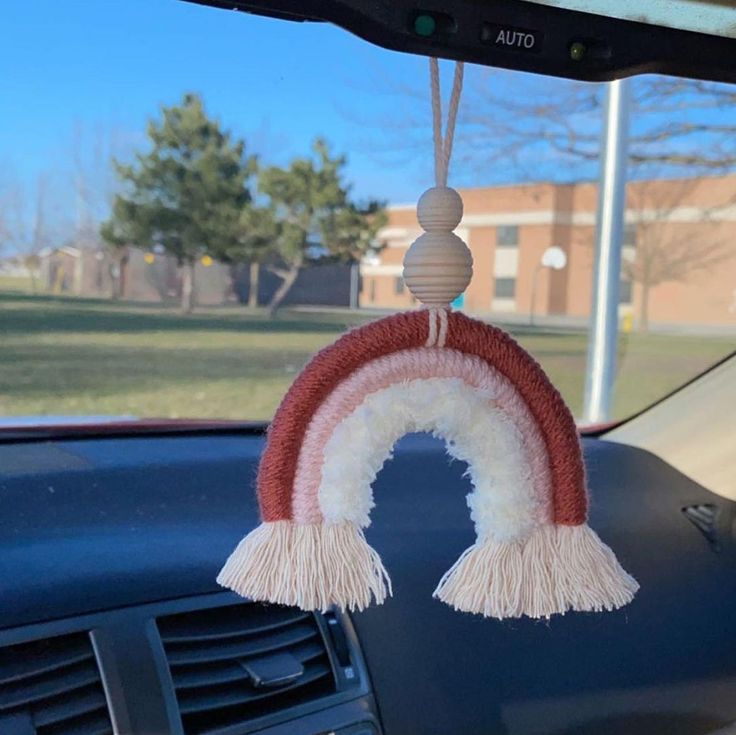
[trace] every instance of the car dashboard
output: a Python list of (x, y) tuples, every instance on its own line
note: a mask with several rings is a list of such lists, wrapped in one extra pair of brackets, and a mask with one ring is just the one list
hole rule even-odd
[(351, 614), (333, 610), (316, 614), (243, 600), (217, 587), (216, 572), (239, 539), (259, 522), (253, 482), (264, 440), (264, 427), (210, 429), (11, 438), (0, 442), (2, 596), (0, 600), (0, 725), (1, 735), (103, 735), (107, 733), (203, 735), (339, 733), (343, 735), (594, 733), (710, 733), (736, 719), (734, 525), (736, 504), (709, 492), (646, 451), (592, 437), (583, 440), (591, 495), (591, 524), (642, 585), (634, 604), (612, 613), (570, 614), (540, 621), (523, 619), (500, 622), (455, 612), (431, 596), (442, 573), (474, 537), (463, 496), (470, 490), (462, 462), (448, 463), (440, 442), (422, 434), (404, 438), (374, 484), (378, 501), (367, 536), (392, 575), (395, 595), (384, 604)]

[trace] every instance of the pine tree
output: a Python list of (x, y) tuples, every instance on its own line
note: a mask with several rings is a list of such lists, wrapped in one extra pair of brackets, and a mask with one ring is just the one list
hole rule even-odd
[(194, 265), (205, 254), (216, 256), (236, 243), (243, 214), (251, 199), (247, 184), (254, 165), (244, 158), (244, 143), (231, 137), (218, 123), (207, 116), (202, 100), (196, 94), (186, 94), (179, 106), (162, 107), (162, 118), (149, 122), (147, 131), (151, 150), (137, 153), (132, 164), (114, 163), (124, 191), (115, 198), (111, 219), (102, 226), (102, 236), (113, 246), (131, 245), (146, 249), (158, 246), (176, 258), (182, 271), (181, 305), (184, 312), (191, 312), (195, 302)]
[(328, 145), (320, 138), (313, 143), (313, 157), (294, 159), (288, 168), (271, 167), (262, 171), (259, 177), (259, 190), (270, 199), (270, 211), (274, 218), (273, 248), (276, 261), (266, 267), (282, 280), (269, 305), (269, 311), (272, 316), (286, 297), (303, 267), (319, 259), (328, 258), (344, 261), (357, 260), (374, 246), (375, 233), (386, 222), (382, 204), (376, 201), (360, 205), (350, 199), (350, 186), (344, 182), (343, 174), (346, 161), (344, 156), (331, 156)]

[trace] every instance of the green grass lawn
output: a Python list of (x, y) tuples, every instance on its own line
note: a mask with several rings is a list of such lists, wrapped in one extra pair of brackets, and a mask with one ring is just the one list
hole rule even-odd
[[(38, 296), (8, 291), (0, 292), (0, 415), (97, 414), (128, 414), (141, 417), (208, 417), (250, 419), (269, 419), (294, 376), (316, 350), (334, 340), (348, 326), (368, 320), (363, 314), (311, 314), (287, 311), (271, 322), (263, 315), (234, 307), (201, 309), (191, 316), (182, 316), (173, 308), (96, 300)], [(621, 337), (615, 416), (625, 416), (664, 395), (734, 349), (733, 338), (629, 334)], [(514, 335), (540, 362), (578, 415), (581, 409), (585, 363), (585, 336), (582, 332), (518, 329)]]
[(33, 284), (31, 277), (21, 276), (14, 276), (0, 275), (0, 293), (9, 291), (10, 292), (31, 293)]

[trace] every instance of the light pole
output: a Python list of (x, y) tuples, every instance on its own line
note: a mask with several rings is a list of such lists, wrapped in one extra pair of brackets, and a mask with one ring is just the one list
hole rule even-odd
[(350, 264), (349, 274), (350, 278), (349, 308), (353, 310), (359, 308), (360, 266), (359, 262), (354, 262)]
[(530, 326), (534, 326), (535, 320), (534, 318), (535, 314), (536, 296), (539, 272), (546, 267), (555, 270), (560, 270), (565, 267), (567, 260), (565, 252), (560, 248), (556, 246), (550, 246), (544, 252), (540, 261), (537, 265), (533, 274), (530, 302), (530, 318), (529, 322)]
[(606, 94), (605, 114), (601, 148), (601, 166), (598, 189), (595, 255), (584, 403), (584, 421), (591, 423), (607, 421), (611, 413), (617, 342), (619, 290), (626, 190), (626, 170), (628, 151), (628, 126), (630, 99), (629, 81), (624, 79), (609, 83)]

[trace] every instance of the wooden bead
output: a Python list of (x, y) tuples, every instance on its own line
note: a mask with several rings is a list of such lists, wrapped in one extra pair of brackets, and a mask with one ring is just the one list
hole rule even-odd
[(452, 232), (461, 221), (463, 212), (462, 199), (454, 189), (447, 187), (434, 187), (425, 192), (420, 198), (417, 208), (417, 214), (421, 227), (427, 231), (411, 245), (404, 258), (404, 280), (411, 293), (420, 301), (429, 306), (447, 306), (465, 290), (472, 277), (472, 254), (463, 241)]
[(446, 306), (464, 292), (472, 277), (472, 255), (463, 241), (453, 233), (443, 232), (428, 232), (419, 237), (408, 250), (404, 258), (404, 280), (411, 293), (422, 303), (432, 306)]
[(452, 232), (459, 224), (463, 215), (463, 202), (458, 192), (450, 187), (433, 187), (424, 192), (417, 203), (417, 216), (422, 229), (428, 232)]

